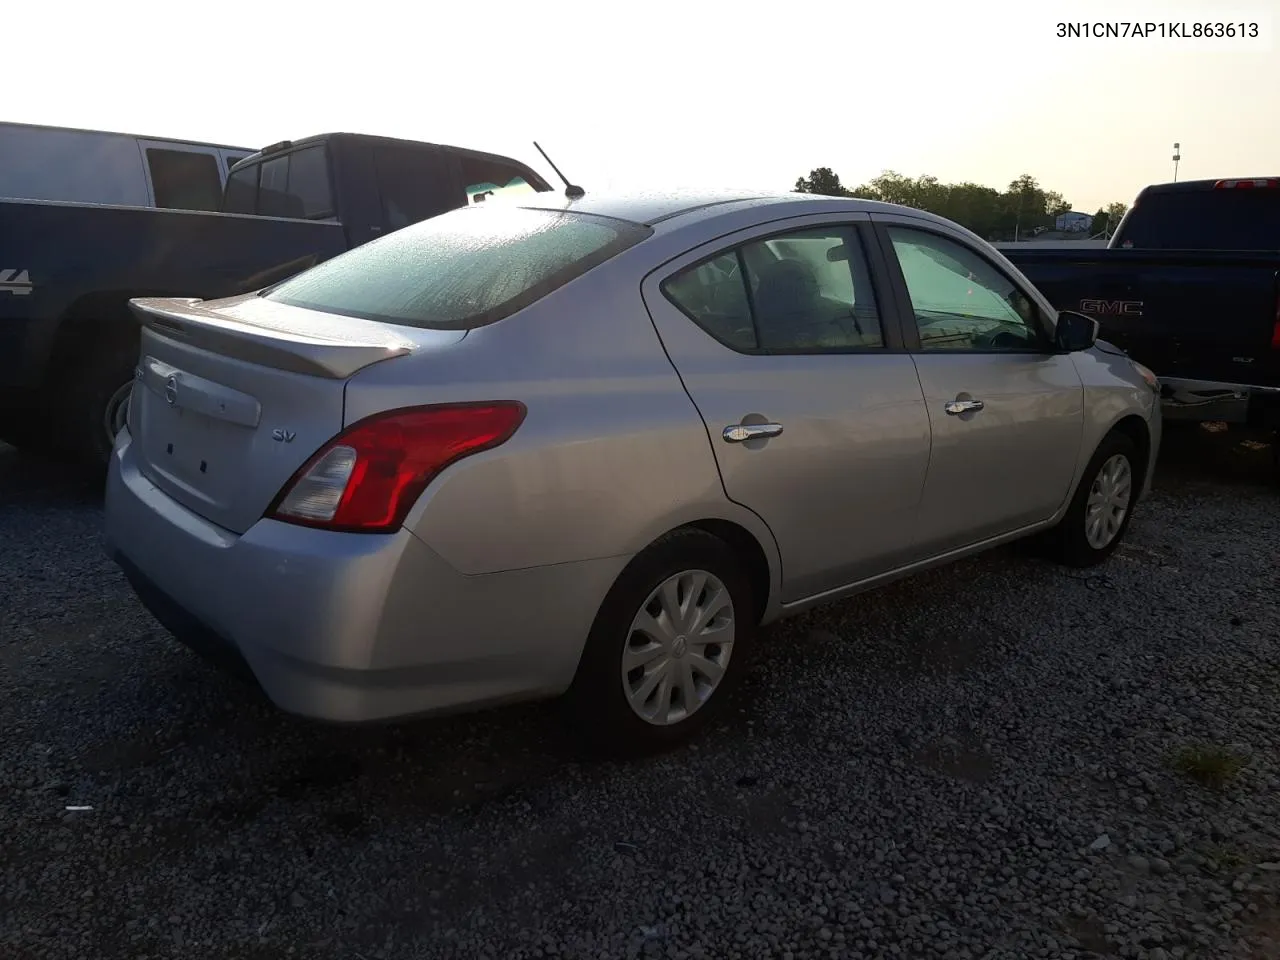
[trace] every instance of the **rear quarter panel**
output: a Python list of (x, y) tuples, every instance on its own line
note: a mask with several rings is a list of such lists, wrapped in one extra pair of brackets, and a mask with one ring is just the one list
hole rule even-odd
[(512, 317), (470, 332), (462, 342), (446, 351), (385, 361), (357, 374), (349, 384), (345, 420), (349, 423), (380, 410), (421, 403), (470, 400), (517, 399), (528, 405), (528, 416), (513, 438), (500, 448), (466, 458), (447, 469), (430, 486), (407, 518), (407, 525), (460, 572), (472, 574), (635, 554), (670, 529), (697, 520), (724, 519), (746, 528), (761, 545), (776, 577), (776, 547), (760, 521), (725, 498), (705, 427), (661, 346), (640, 297), (640, 280), (649, 261), (641, 244)]

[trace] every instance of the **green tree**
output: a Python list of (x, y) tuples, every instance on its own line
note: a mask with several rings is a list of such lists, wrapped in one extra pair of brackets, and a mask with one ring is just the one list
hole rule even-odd
[(1070, 206), (1061, 193), (1043, 188), (1033, 175), (1025, 174), (1012, 181), (1003, 191), (971, 182), (943, 183), (930, 174), (912, 178), (893, 170), (886, 170), (868, 182), (851, 189), (844, 186), (830, 166), (811, 170), (809, 177), (796, 180), (795, 191), (872, 199), (913, 207), (931, 212), (956, 222), (989, 240), (1006, 240), (1031, 235), (1039, 229), (1051, 228), (1058, 216), (1070, 210)]
[(797, 179), (793, 192), (797, 192), (831, 196), (851, 196), (850, 191), (843, 187), (837, 174), (830, 167), (822, 167), (811, 170), (808, 178), (801, 177)]
[(1119, 202), (1114, 202), (1104, 207), (1099, 209), (1094, 215), (1091, 227), (1092, 233), (1107, 233), (1115, 230), (1128, 208), (1127, 204)]
[(1110, 220), (1113, 225), (1118, 225), (1120, 220), (1128, 210), (1128, 204), (1121, 202), (1113, 202), (1106, 207), (1106, 211)]

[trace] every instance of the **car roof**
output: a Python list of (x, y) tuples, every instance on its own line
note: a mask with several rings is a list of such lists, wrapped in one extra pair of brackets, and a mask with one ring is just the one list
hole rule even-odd
[(590, 193), (578, 199), (567, 198), (563, 193), (543, 193), (521, 200), (519, 205), (526, 208), (577, 212), (618, 219), (652, 227), (659, 224), (679, 225), (752, 207), (760, 209), (761, 216), (784, 207), (786, 216), (802, 216), (808, 213), (904, 213), (924, 219), (945, 222), (941, 217), (920, 210), (878, 201), (793, 192), (789, 193), (702, 191), (659, 191), (634, 193), (618, 192)]

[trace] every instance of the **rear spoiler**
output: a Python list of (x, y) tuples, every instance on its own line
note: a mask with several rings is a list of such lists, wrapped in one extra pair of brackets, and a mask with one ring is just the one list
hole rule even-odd
[(334, 316), (268, 302), (254, 297), (224, 302), (217, 311), (204, 305), (202, 300), (191, 298), (134, 298), (129, 306), (145, 328), (162, 337), (246, 362), (305, 375), (343, 380), (373, 363), (411, 353), (413, 345), (385, 327), (374, 322)]

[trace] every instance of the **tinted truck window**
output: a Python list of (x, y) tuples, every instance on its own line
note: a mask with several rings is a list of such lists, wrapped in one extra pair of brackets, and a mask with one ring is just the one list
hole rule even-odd
[(462, 155), (460, 159), (462, 179), (468, 204), (481, 202), (490, 196), (512, 194), (536, 193), (537, 186), (530, 183), (525, 171), (516, 165), (488, 159)]
[(455, 191), (444, 156), (440, 151), (432, 148), (415, 148), (391, 144), (379, 144), (373, 152), (382, 207), (384, 225), (389, 229), (396, 230), (460, 206), (462, 201)]
[(331, 259), (264, 292), (267, 299), (309, 309), (407, 326), (441, 329), (467, 329), (498, 320), (530, 304), (650, 234), (647, 226), (585, 215), (510, 207), (467, 207), (409, 226)]
[(218, 209), (221, 198), (221, 179), (216, 159), (212, 154), (195, 152), (148, 148), (146, 152), (157, 207), (175, 209), (214, 211)]
[(329, 178), (327, 155), (324, 145), (317, 145), (267, 159), (239, 169), (229, 176), (222, 208), (223, 212), (301, 219), (323, 219), (335, 213)]
[(258, 181), (261, 164), (256, 164), (238, 170), (228, 176), (227, 184), (222, 207), (224, 213), (254, 214), (256, 210), (256, 201)]
[(1141, 196), (1122, 224), (1115, 238), (1115, 246), (1147, 249), (1252, 250), (1280, 250), (1280, 188), (1224, 188), (1177, 192), (1152, 192)]

